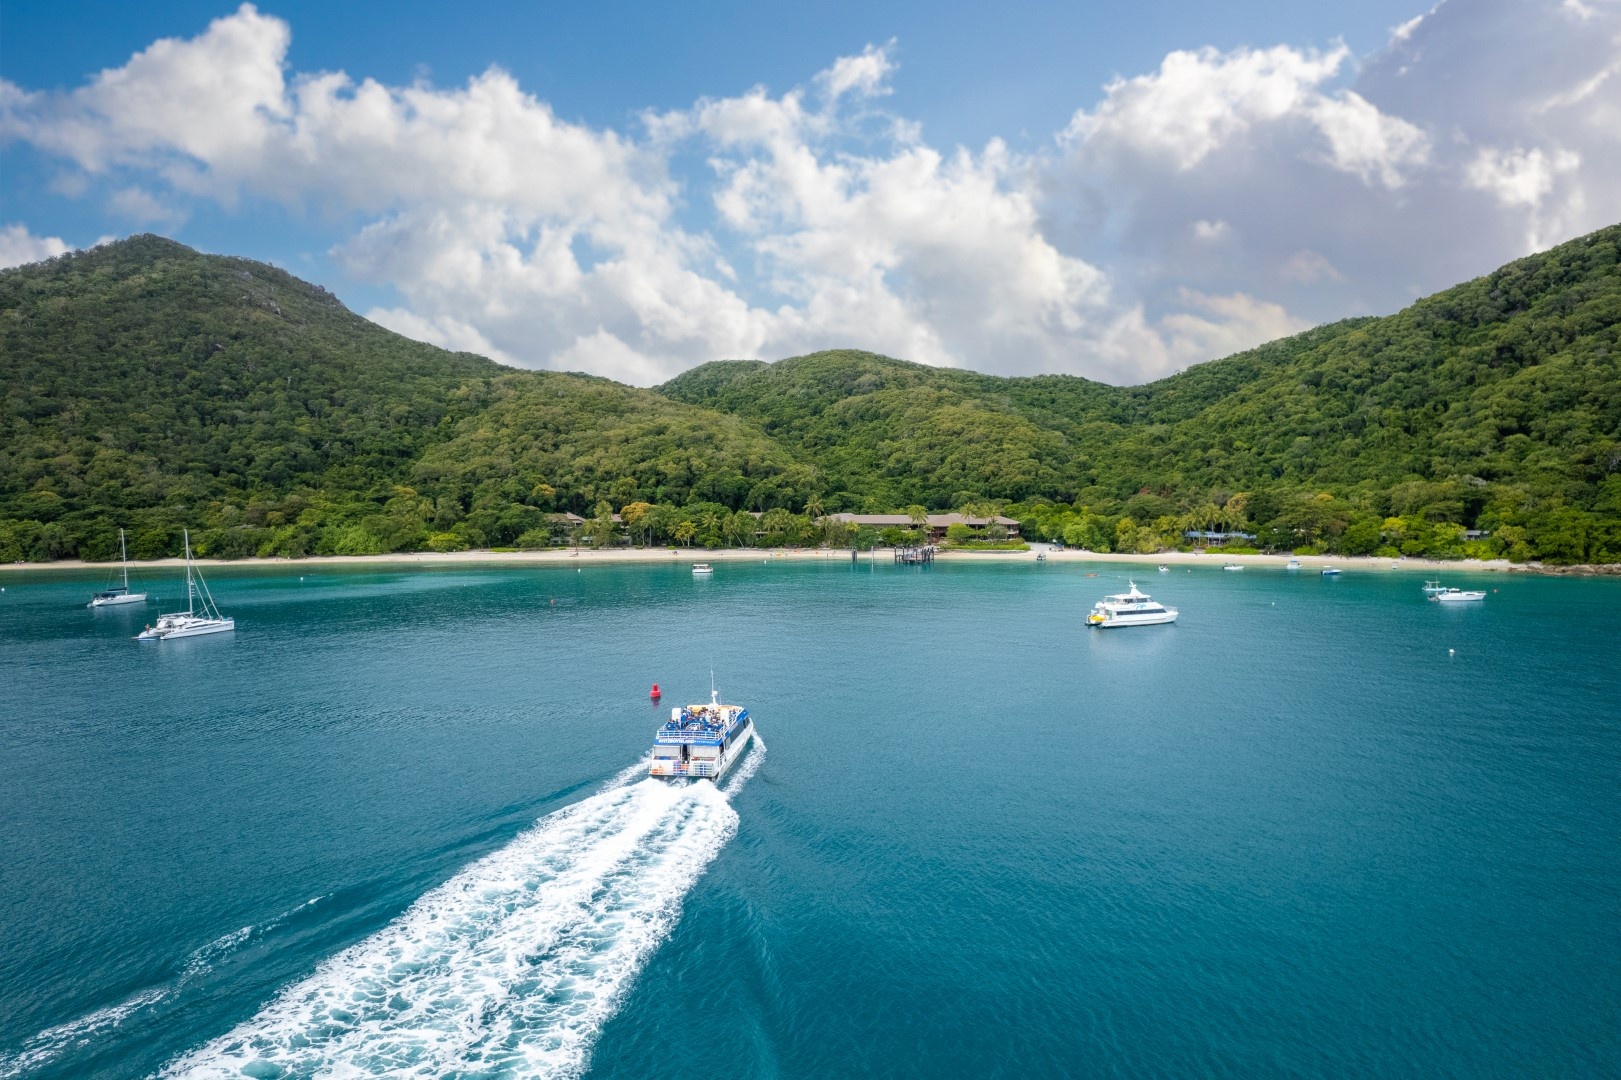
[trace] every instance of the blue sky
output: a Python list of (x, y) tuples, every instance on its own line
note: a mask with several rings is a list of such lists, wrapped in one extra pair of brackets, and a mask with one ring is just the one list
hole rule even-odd
[(15, 262), (149, 228), (205, 249), (274, 261), (335, 290), (353, 307), (405, 333), (526, 366), (582, 368), (644, 384), (723, 355), (779, 356), (839, 344), (1007, 374), (1062, 370), (1115, 382), (1137, 382), (1327, 319), (1379, 311), (1621, 217), (1613, 170), (1621, 161), (1621, 15), (1614, 0), (1449, 0), (1438, 6), (1381, 0), (1363, 4), (825, 5), (772, 12), (757, 5), (480, 5), (466, 12), (425, 4), (13, 4), (0, 17), (0, 261)]

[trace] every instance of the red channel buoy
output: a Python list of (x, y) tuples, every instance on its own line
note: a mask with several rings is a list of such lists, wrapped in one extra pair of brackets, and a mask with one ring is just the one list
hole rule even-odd
[(661, 696), (661, 692), (657, 683), (653, 683), (650, 693), (650, 698), (657, 701)]

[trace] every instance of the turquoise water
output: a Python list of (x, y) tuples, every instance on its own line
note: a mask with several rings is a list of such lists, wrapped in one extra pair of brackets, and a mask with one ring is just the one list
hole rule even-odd
[[(337, 572), (296, 569), (210, 575), (237, 634), (149, 646), (128, 639), (158, 608), (90, 612), (81, 606), (103, 575), (28, 574), (0, 581), (0, 1076), (315, 1075), (339, 1071), (399, 1075), (782, 1076), (1602, 1076), (1621, 1070), (1621, 581), (1449, 575), (1492, 592), (1483, 605), (1429, 605), (1411, 573), (1139, 572), (1140, 585), (1184, 613), (1177, 626), (1096, 632), (1080, 622), (1092, 600), (1125, 584), (1120, 566), (721, 563), (711, 581), (671, 566)], [(766, 746), (725, 789), (659, 787), (628, 774), (661, 716), (645, 693), (658, 680), (669, 703), (705, 699), (712, 663), (724, 698), (750, 706)]]

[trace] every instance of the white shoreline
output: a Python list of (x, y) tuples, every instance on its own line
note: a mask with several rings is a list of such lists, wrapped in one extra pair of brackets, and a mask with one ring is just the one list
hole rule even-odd
[[(618, 548), (606, 551), (583, 550), (425, 552), (359, 556), (312, 556), (304, 558), (194, 559), (202, 567), (241, 568), (407, 566), (432, 567), (475, 566), (577, 566), (628, 563), (675, 563), (747, 561), (849, 561), (849, 549), (788, 549)], [(1368, 556), (1319, 556), (1203, 554), (1171, 552), (1149, 555), (1050, 550), (1045, 544), (1036, 544), (1028, 551), (940, 551), (935, 558), (943, 562), (1034, 562), (1038, 553), (1055, 563), (1115, 563), (1149, 565), (1219, 566), (1229, 562), (1260, 568), (1283, 568), (1290, 558), (1299, 558), (1302, 572), (1330, 566), (1359, 571), (1506, 572), (1603, 575), (1621, 573), (1621, 565), (1557, 567), (1536, 563), (1516, 564), (1505, 560), (1442, 560), (1406, 557), (1395, 560)], [(0, 571), (101, 570), (116, 563), (62, 560), (45, 563), (0, 564)], [(182, 568), (181, 558), (129, 562), (132, 569)], [(876, 551), (879, 561), (891, 559), (890, 548)], [(874, 557), (864, 551), (862, 561)]]

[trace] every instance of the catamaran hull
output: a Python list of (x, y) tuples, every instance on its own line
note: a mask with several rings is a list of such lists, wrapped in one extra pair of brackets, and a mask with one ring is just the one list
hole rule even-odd
[(88, 606), (92, 608), (138, 603), (147, 603), (147, 594), (128, 594), (115, 597), (104, 598), (98, 597), (89, 602)]
[(654, 759), (649, 772), (653, 778), (668, 780), (695, 779), (708, 779), (718, 783), (735, 764), (744, 758), (755, 737), (754, 725), (751, 718), (746, 723), (740, 735), (734, 740), (733, 745), (718, 761), (714, 772), (700, 774), (689, 771), (686, 763), (671, 759)]
[(227, 618), (221, 620), (179, 627), (164, 634), (162, 640), (172, 640), (234, 631), (234, 619)]
[(1089, 619), (1090, 625), (1100, 628), (1113, 628), (1154, 625), (1174, 623), (1177, 617), (1177, 613), (1171, 613), (1137, 617), (1129, 616), (1117, 616), (1113, 618), (1096, 620)]

